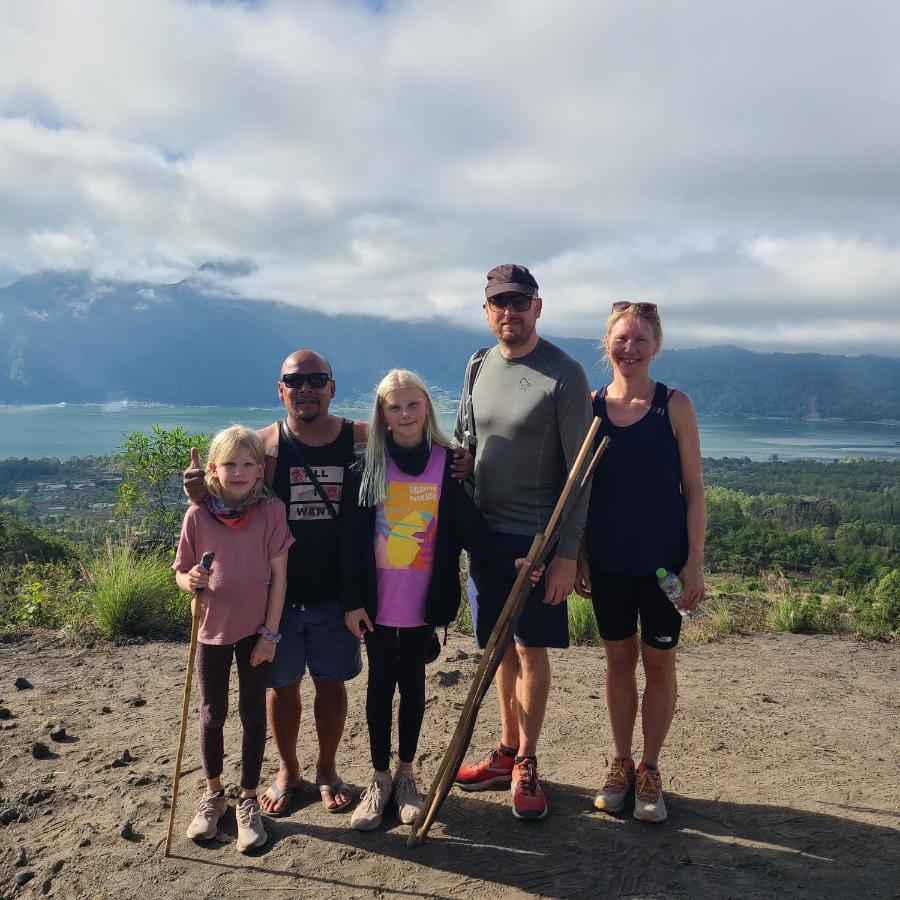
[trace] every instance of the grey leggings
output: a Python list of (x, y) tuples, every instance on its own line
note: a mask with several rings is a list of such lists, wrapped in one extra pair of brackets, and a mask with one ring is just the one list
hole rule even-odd
[(254, 634), (243, 638), (232, 645), (197, 644), (196, 671), (200, 695), (200, 721), (199, 725), (201, 758), (206, 778), (211, 779), (221, 776), (224, 756), (223, 729), (228, 711), (229, 682), (232, 658), (236, 657), (239, 683), (239, 712), (243, 728), (241, 788), (252, 790), (258, 786), (264, 753), (266, 736), (266, 689), (269, 665), (265, 662), (253, 668), (250, 664), (251, 651), (259, 638)]

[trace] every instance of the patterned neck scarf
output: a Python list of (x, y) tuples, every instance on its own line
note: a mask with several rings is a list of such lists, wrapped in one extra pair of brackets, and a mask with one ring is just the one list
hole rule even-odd
[(252, 503), (229, 508), (219, 499), (209, 494), (204, 506), (212, 517), (229, 528), (242, 529), (248, 524), (257, 505), (256, 500)]

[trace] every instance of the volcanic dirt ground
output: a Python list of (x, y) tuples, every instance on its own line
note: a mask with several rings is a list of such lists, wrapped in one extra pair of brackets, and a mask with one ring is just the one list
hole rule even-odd
[[(538, 758), (551, 811), (546, 821), (514, 821), (506, 790), (468, 794), (452, 790), (423, 846), (407, 848), (407, 829), (391, 814), (373, 834), (352, 831), (348, 814), (328, 814), (309, 785), (315, 761), (310, 685), (304, 685), (305, 714), (299, 743), (306, 782), (285, 818), (265, 820), (270, 842), (248, 857), (236, 853), (233, 802), (217, 840), (197, 845), (183, 836), (202, 789), (196, 734), (196, 707), (192, 704), (171, 858), (163, 857), (186, 657), (185, 644), (159, 642), (72, 648), (43, 633), (7, 638), (0, 647), (0, 788), (0, 896), (190, 898), (271, 896), (362, 897), (568, 897), (703, 898), (789, 896), (857, 898), (900, 896), (900, 646), (825, 636), (773, 635), (736, 636), (679, 649), (679, 707), (661, 764), (670, 819), (657, 827), (633, 821), (631, 804), (618, 816), (596, 812), (590, 801), (602, 778), (609, 737), (602, 696), (602, 650), (578, 648), (552, 653), (553, 685)], [(478, 661), (469, 638), (453, 632), (442, 654), (427, 670), (428, 699), (418, 760), (425, 789), (449, 741)], [(364, 710), (365, 673), (349, 685), (349, 714), (338, 766), (343, 777), (360, 790), (370, 774)], [(469, 756), (481, 755), (496, 738), (497, 704), (492, 691), (482, 708)], [(225, 783), (237, 783), (240, 734), (233, 674), (233, 710), (226, 728)], [(273, 776), (278, 760), (269, 740), (263, 778)], [(25, 678), (33, 687), (15, 688), (15, 679)]]

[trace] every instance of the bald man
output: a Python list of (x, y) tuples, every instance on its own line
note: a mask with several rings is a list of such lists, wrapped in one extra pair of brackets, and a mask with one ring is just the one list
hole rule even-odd
[[(329, 414), (329, 405), (335, 394), (335, 381), (328, 361), (311, 350), (297, 350), (284, 360), (277, 388), (287, 416), (257, 432), (266, 448), (265, 481), (286, 506), (289, 527), (296, 540), (289, 551), (286, 601), (280, 628), (282, 637), (271, 665), (267, 706), (269, 722), (281, 762), (276, 778), (259, 800), (268, 815), (284, 815), (301, 780), (297, 744), (302, 710), (300, 685), (307, 668), (315, 685), (314, 713), (319, 745), (315, 779), (325, 808), (335, 813), (352, 804), (352, 794), (336, 772), (336, 752), (343, 732), (347, 707), (345, 682), (361, 672), (360, 642), (347, 628), (335, 597), (338, 579), (338, 520), (346, 469), (354, 463), (353, 443), (366, 441), (367, 425)], [(201, 502), (207, 493), (197, 458), (184, 476), (186, 492), (193, 502)]]

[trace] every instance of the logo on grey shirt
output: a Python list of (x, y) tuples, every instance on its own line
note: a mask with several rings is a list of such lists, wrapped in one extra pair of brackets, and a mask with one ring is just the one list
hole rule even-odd
[(530, 382), (524, 377), (520, 378), (519, 385), (520, 390), (524, 392), (526, 390), (532, 386), (531, 382)]

